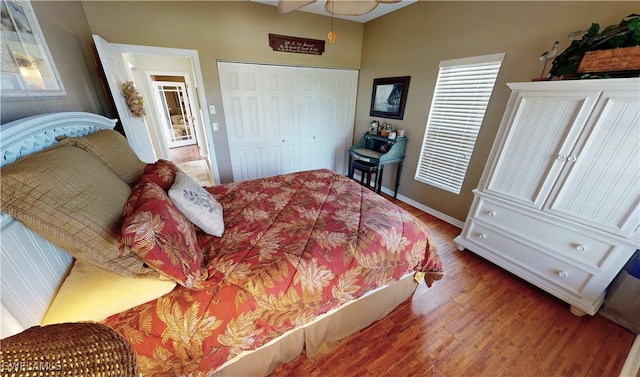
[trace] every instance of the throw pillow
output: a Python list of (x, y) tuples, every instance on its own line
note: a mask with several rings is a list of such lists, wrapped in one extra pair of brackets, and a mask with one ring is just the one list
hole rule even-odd
[(222, 207), (215, 199), (212, 195), (190, 177), (182, 172), (177, 172), (175, 182), (169, 191), (169, 196), (178, 209), (192, 222), (206, 233), (214, 236), (221, 237), (224, 231), (223, 211)]
[(185, 287), (192, 289), (201, 289), (207, 277), (207, 270), (202, 267), (203, 256), (197, 243), (195, 227), (174, 205), (161, 187), (152, 182), (143, 181), (133, 187), (131, 195), (126, 205), (131, 208), (130, 214), (123, 219), (120, 243), (121, 250), (129, 248), (150, 266), (161, 274), (174, 280)]

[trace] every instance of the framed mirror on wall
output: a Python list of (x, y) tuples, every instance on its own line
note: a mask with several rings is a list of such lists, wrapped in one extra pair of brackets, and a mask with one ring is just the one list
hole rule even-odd
[(403, 77), (381, 78), (374, 79), (371, 104), (370, 115), (378, 117), (396, 119), (403, 119), (407, 96), (410, 76)]
[(65, 91), (30, 2), (25, 0), (0, 0), (1, 28), (0, 32), (1, 44), (0, 59), (0, 95), (2, 99), (23, 99), (46, 96), (61, 96), (66, 95)]

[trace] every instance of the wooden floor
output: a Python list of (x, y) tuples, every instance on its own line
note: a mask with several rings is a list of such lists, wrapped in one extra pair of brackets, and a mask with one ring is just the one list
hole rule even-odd
[(173, 148), (170, 149), (171, 159), (174, 163), (182, 162), (186, 162), (198, 160), (201, 160), (202, 158), (199, 153), (197, 145), (193, 143), (193, 145), (186, 146)]
[(215, 185), (215, 180), (211, 172), (212, 172), (211, 165), (208, 158), (203, 158), (201, 157), (197, 144), (173, 148), (170, 149), (171, 159), (179, 168), (202, 186), (211, 186)]
[(446, 277), (430, 288), (420, 284), (412, 299), (402, 304), (387, 317), (347, 338), (328, 355), (319, 360), (312, 362), (303, 355), (288, 364), (281, 365), (272, 373), (271, 377), (300, 376), (447, 376), (580, 376), (618, 376), (635, 338), (632, 332), (598, 315), (594, 316), (577, 317), (570, 313), (568, 305), (486, 261), (469, 251), (459, 252), (452, 240), (461, 230), (398, 201), (399, 205), (409, 210), (423, 220), (431, 228), (445, 266)]

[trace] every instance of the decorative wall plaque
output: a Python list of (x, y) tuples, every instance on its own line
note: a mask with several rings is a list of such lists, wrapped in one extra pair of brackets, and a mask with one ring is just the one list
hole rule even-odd
[(325, 40), (320, 40), (303, 38), (288, 36), (273, 34), (269, 34), (269, 44), (274, 51), (318, 55), (322, 55), (325, 49)]

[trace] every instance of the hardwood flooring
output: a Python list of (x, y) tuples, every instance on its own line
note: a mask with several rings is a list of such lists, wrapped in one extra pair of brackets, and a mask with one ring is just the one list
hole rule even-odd
[(215, 180), (211, 173), (211, 167), (208, 158), (202, 158), (200, 155), (197, 144), (170, 149), (171, 159), (178, 167), (202, 186), (211, 186), (215, 185)]
[(199, 153), (197, 144), (190, 145), (181, 147), (171, 148), (170, 151), (171, 156), (171, 160), (176, 163), (181, 162), (186, 162), (198, 160), (201, 160), (202, 158)]
[(598, 315), (578, 317), (570, 313), (568, 304), (561, 301), (468, 251), (458, 252), (452, 239), (460, 233), (459, 229), (401, 202), (388, 198), (423, 220), (430, 228), (444, 263), (446, 276), (429, 288), (421, 284), (411, 300), (403, 303), (388, 316), (342, 341), (330, 354), (316, 361), (309, 360), (303, 355), (289, 363), (280, 366), (272, 373), (271, 377), (304, 376), (444, 376), (448, 377), (461, 376), (618, 376), (635, 338), (632, 332)]

